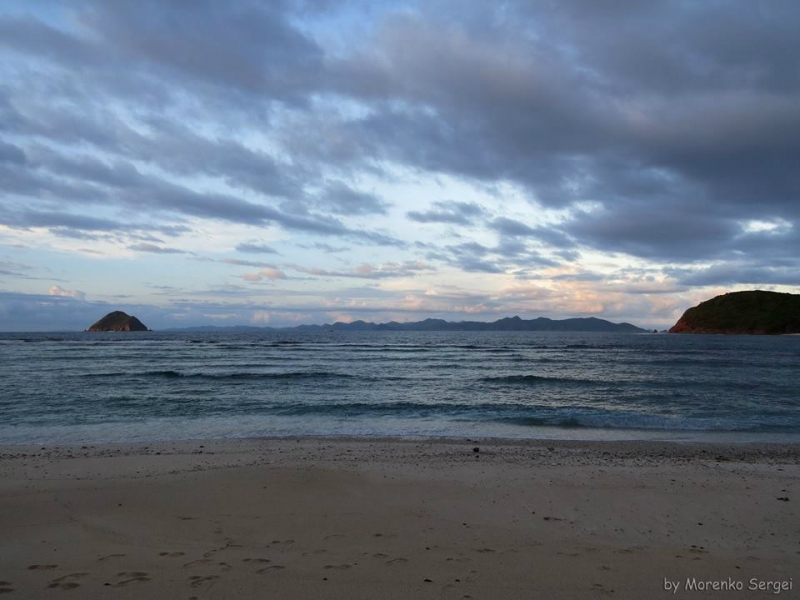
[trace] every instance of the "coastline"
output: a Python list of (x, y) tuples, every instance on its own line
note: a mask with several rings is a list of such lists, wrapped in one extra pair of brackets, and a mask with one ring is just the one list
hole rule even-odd
[[(0, 446), (0, 587), (12, 598), (39, 598), (66, 589), (91, 598), (312, 598), (505, 598), (668, 597), (667, 582), (740, 580), (745, 587), (736, 597), (774, 597), (774, 590), (748, 590), (749, 580), (800, 583), (800, 538), (796, 491), (800, 485), (800, 444), (727, 444), (630, 441), (494, 440), (367, 438), (269, 438), (72, 446)], [(692, 597), (720, 597), (720, 591), (680, 590)]]

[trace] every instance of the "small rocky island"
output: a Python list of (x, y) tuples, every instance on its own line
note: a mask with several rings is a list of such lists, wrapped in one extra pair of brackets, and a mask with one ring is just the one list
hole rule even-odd
[(675, 325), (670, 329), (670, 333), (744, 334), (800, 334), (800, 295), (756, 290), (755, 291), (733, 292), (715, 297), (687, 310)]
[(150, 331), (140, 320), (121, 311), (115, 311), (108, 314), (88, 328), (87, 331), (92, 332), (119, 332), (142, 331)]

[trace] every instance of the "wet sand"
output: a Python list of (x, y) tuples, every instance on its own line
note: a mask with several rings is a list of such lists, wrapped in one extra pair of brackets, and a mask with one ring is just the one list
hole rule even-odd
[[(360, 439), (270, 439), (264, 440), (173, 442), (118, 446), (0, 448), (0, 594), (9, 598), (253, 598), (430, 599), (603, 598), (758, 598), (783, 597), (797, 597), (800, 580), (800, 445), (727, 445), (638, 442), (538, 442)], [(710, 588), (713, 584), (730, 587), (702, 592), (685, 585)]]

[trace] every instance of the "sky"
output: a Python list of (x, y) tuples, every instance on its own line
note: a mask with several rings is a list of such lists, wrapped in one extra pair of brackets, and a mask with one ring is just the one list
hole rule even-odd
[(57, 2), (24, 0), (0, 5), (0, 331), (81, 330), (116, 308), (134, 314), (153, 329), (202, 325), (286, 326), (339, 321), (492, 320), (507, 316), (564, 318), (591, 316), (661, 329), (673, 325), (685, 309), (720, 293), (749, 289), (800, 292), (800, 2), (579, 0), (501, 2), (276, 0), (272, 1), (136, 0)]

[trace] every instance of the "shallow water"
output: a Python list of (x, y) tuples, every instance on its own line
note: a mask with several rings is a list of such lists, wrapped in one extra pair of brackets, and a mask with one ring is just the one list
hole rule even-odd
[(538, 332), (336, 332), (313, 334), (281, 333), (141, 333), (0, 334), (0, 443), (56, 443), (304, 435), (373, 435), (604, 439), (653, 439), (800, 440), (800, 337), (724, 336)]

